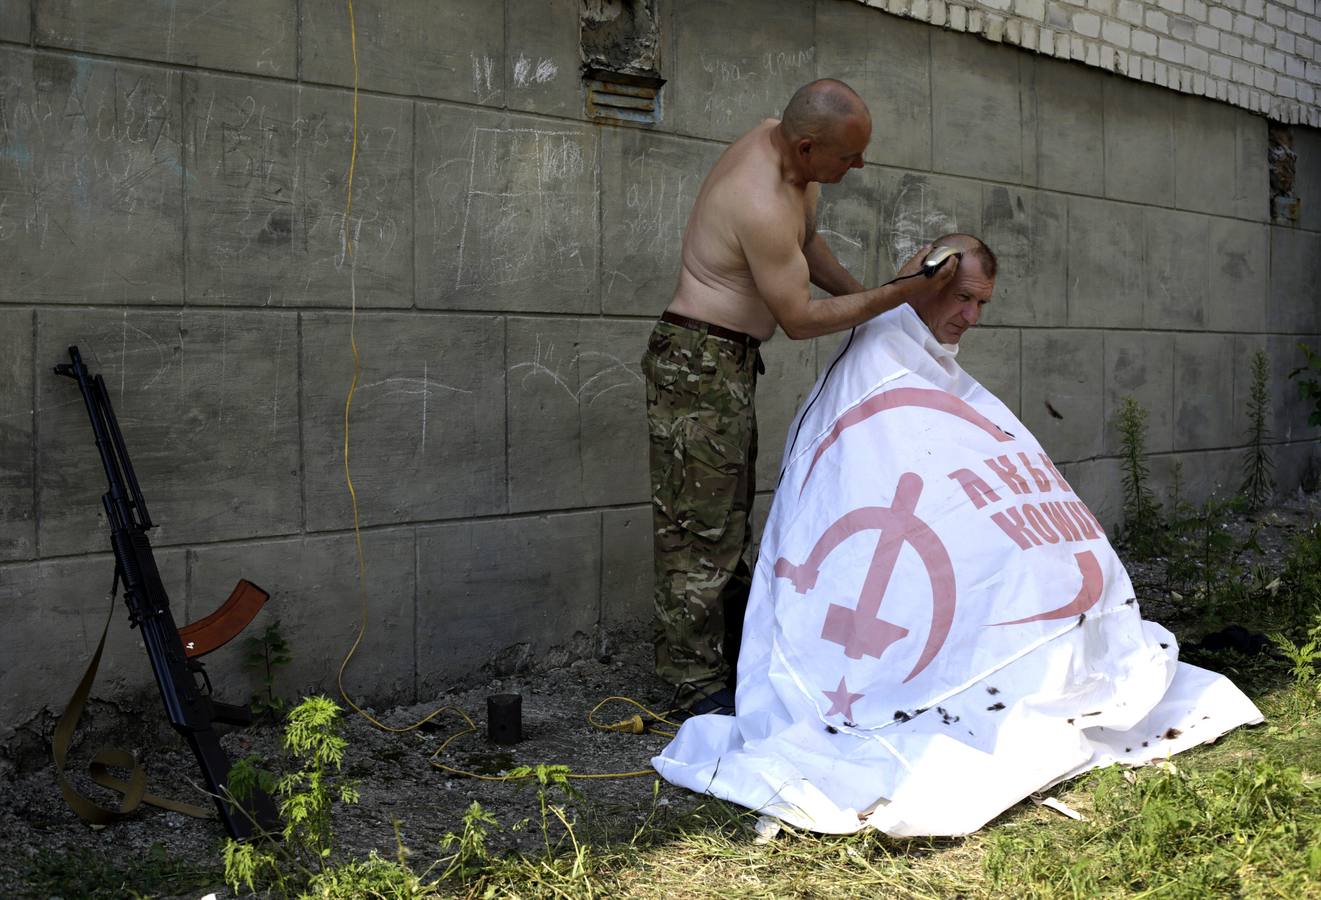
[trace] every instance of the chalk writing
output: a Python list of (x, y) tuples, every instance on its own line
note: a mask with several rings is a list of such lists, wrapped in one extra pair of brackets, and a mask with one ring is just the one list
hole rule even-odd
[(906, 177), (894, 202), (888, 224), (888, 243), (892, 253), (891, 260), (896, 271), (925, 244), (942, 235), (959, 231), (957, 219), (949, 204), (925, 181)]
[(578, 225), (594, 210), (594, 197), (582, 177), (589, 171), (583, 136), (576, 131), (476, 128), (473, 133), (454, 278), (456, 287), (483, 287), (536, 278), (544, 280), (552, 272), (586, 268), (583, 230)]
[(549, 58), (540, 58), (535, 64), (527, 57), (520, 53), (513, 67), (513, 73), (514, 81), (517, 86), (524, 87), (534, 84), (543, 84), (554, 79), (558, 73), (558, 66)]
[[(510, 366), (510, 372), (523, 372), (520, 384), (526, 391), (536, 379), (546, 379), (574, 402), (590, 406), (607, 393), (641, 383), (642, 377), (636, 366), (608, 353), (597, 351), (580, 351), (557, 361), (555, 346), (548, 341), (543, 347), (542, 335), (537, 334), (533, 360)], [(579, 368), (584, 361), (599, 365), (600, 369), (575, 387), (573, 383), (579, 380)]]

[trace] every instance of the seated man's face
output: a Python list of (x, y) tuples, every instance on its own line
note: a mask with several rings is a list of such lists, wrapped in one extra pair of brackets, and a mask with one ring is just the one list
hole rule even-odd
[(912, 304), (920, 317), (941, 344), (958, 344), (964, 333), (979, 322), (983, 306), (993, 297), (994, 279), (987, 277), (979, 259), (966, 252), (960, 262), (955, 276), (941, 293)]

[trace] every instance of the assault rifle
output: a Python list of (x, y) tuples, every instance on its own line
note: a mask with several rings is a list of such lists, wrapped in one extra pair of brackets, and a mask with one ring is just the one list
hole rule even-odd
[[(71, 363), (56, 365), (55, 373), (76, 379), (87, 409), (109, 487), (102, 499), (111, 534), (111, 543), (115, 559), (115, 589), (122, 580), (131, 626), (140, 630), (170, 723), (190, 745), (228, 834), (237, 840), (251, 837), (255, 826), (269, 830), (278, 823), (272, 799), (259, 789), (242, 798), (244, 809), (237, 808), (227, 786), (231, 765), (212, 726), (216, 723), (245, 727), (253, 721), (248, 707), (218, 702), (211, 697), (211, 683), (199, 658), (237, 635), (256, 614), (269, 595), (248, 581), (240, 581), (228, 601), (217, 612), (182, 629), (177, 629), (146, 532), (153, 527), (101, 374), (91, 377), (75, 345), (70, 347)], [(62, 752), (57, 748), (57, 764), (62, 765)]]

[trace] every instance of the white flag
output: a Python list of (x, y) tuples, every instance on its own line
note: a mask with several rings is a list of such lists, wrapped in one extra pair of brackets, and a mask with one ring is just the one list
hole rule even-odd
[(1262, 718), (1253, 704), (1224, 677), (1177, 662), (1177, 647), (1168, 630), (1141, 619), (1130, 580), (1101, 526), (1021, 421), (960, 367), (907, 304), (860, 327), (794, 426), (756, 567), (738, 666), (737, 715), (694, 717), (652, 763), (665, 779), (816, 831), (846, 833), (872, 826), (893, 835), (955, 835), (973, 832), (1010, 805), (1064, 778), (1117, 761), (1135, 764), (1166, 756)]

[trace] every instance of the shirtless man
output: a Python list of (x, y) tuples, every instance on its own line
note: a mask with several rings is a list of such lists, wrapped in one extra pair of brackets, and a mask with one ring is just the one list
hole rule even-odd
[[(838, 261), (814, 227), (820, 183), (838, 183), (852, 168), (861, 168), (871, 132), (870, 114), (860, 97), (842, 82), (825, 79), (804, 86), (792, 97), (780, 120), (767, 119), (724, 151), (703, 183), (684, 232), (681, 270), (675, 297), (651, 334), (642, 365), (647, 384), (655, 554), (656, 662), (658, 675), (679, 688), (678, 702), (695, 712), (732, 710), (734, 667), (751, 578), (744, 556), (752, 540), (749, 523), (755, 486), (756, 426), (753, 406), (757, 373), (764, 371), (757, 347), (780, 327), (793, 340), (839, 332), (904, 303), (941, 292), (956, 268), (947, 264), (931, 278), (914, 278), (867, 291)], [(832, 296), (813, 300), (809, 282)]]

